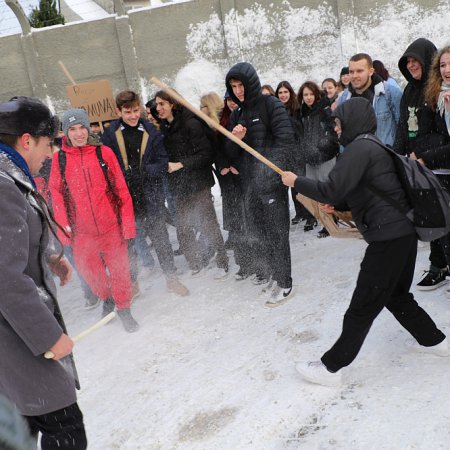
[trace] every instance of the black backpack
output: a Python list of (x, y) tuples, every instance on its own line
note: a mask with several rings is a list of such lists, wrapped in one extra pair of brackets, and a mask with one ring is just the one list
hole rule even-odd
[(444, 190), (435, 174), (429, 169), (423, 166), (417, 161), (405, 156), (400, 155), (385, 145), (377, 138), (369, 133), (358, 137), (354, 140), (366, 139), (376, 143), (389, 153), (393, 159), (396, 171), (411, 208), (406, 208), (382, 191), (370, 185), (365, 185), (368, 189), (405, 215), (414, 225), (418, 238), (422, 241), (429, 242), (444, 236), (450, 232), (450, 194)]
[[(117, 192), (113, 182), (108, 175), (109, 167), (103, 158), (101, 150), (101, 146), (96, 146), (96, 155), (104, 176), (108, 188), (107, 195), (109, 201), (118, 219), (119, 225), (121, 224), (121, 214), (120, 216), (121, 200)], [(75, 211), (74, 202), (72, 201), (70, 191), (68, 187), (65, 175), (66, 169), (66, 160), (67, 156), (65, 151), (60, 150), (58, 153), (58, 159), (63, 186), (63, 196), (71, 225), (75, 223)]]

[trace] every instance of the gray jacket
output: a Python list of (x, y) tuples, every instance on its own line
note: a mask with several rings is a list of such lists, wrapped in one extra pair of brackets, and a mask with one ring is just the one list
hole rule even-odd
[(47, 264), (47, 249), (49, 241), (49, 230), (46, 218), (48, 214), (44, 205), (40, 205), (32, 194), (33, 188), (28, 179), (21, 170), (4, 155), (0, 154), (0, 284), (2, 292), (0, 298), (0, 393), (13, 403), (21, 414), (32, 416), (45, 414), (68, 406), (76, 402), (75, 383), (75, 369), (70, 358), (65, 358), (65, 363), (45, 359), (43, 354), (54, 345), (65, 329), (56, 299), (56, 288), (50, 271)]

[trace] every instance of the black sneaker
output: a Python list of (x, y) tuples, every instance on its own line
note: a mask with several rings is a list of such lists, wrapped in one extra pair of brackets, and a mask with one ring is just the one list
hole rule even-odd
[(139, 325), (132, 316), (130, 310), (131, 309), (121, 309), (116, 311), (121, 321), (124, 328), (128, 333), (132, 333), (137, 331), (139, 329)]
[(317, 237), (320, 238), (325, 238), (329, 236), (329, 232), (325, 229), (327, 228), (323, 228), (318, 232)]
[(314, 219), (309, 219), (307, 220), (305, 225), (304, 226), (304, 231), (307, 232), (313, 230), (316, 225), (317, 227), (318, 221), (313, 218)]
[(299, 223), (303, 220), (304, 220), (304, 217), (300, 215), (297, 215), (291, 220), (291, 224), (294, 225), (298, 224)]
[(447, 283), (446, 276), (448, 276), (449, 272), (447, 268), (438, 271), (428, 270), (430, 271), (425, 271), (425, 275), (422, 279), (416, 286), (418, 290), (425, 291), (434, 290)]
[(111, 299), (107, 299), (103, 302), (102, 319), (110, 313), (114, 311), (115, 305), (114, 301)]

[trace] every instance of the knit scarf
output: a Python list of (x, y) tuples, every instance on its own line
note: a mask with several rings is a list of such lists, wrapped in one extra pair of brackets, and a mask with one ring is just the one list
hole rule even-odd
[(444, 98), (444, 94), (446, 93), (450, 93), (450, 86), (443, 82), (441, 86), (441, 90), (439, 96), (437, 104), (437, 107), (441, 116), (445, 116), (445, 120), (449, 137), (450, 135), (450, 102), (445, 102)]
[(0, 153), (5, 154), (16, 166), (20, 168), (29, 179), (34, 188), (36, 189), (36, 185), (33, 177), (30, 172), (29, 168), (25, 160), (16, 150), (9, 146), (5, 144), (0, 142)]

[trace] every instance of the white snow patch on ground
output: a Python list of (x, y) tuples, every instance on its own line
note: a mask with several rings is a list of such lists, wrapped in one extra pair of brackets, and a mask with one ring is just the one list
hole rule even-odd
[[(450, 449), (450, 391), (448, 387), (448, 359), (412, 353), (405, 349), (404, 342), (409, 336), (387, 312), (383, 312), (376, 321), (357, 359), (345, 372), (345, 385), (340, 388), (328, 388), (304, 383), (294, 369), (295, 362), (304, 359), (317, 359), (329, 348), (340, 333), (342, 317), (349, 302), (366, 244), (362, 240), (317, 239), (314, 232), (305, 233), (302, 224), (291, 228), (292, 268), (296, 294), (286, 305), (267, 310), (258, 290), (249, 280), (238, 282), (231, 278), (222, 282), (215, 281), (207, 274), (197, 279), (190, 277), (184, 257), (175, 257), (181, 279), (191, 291), (191, 296), (180, 298), (166, 292), (165, 280), (158, 268), (150, 273), (143, 269), (140, 275), (141, 295), (133, 305), (133, 312), (142, 327), (136, 334), (126, 334), (117, 320), (76, 344), (74, 353), (82, 385), (78, 401), (84, 413), (90, 450), (145, 450), (168, 449), (210, 450), (361, 449), (367, 450), (418, 449)], [(79, 283), (75, 280), (60, 290), (60, 303), (71, 335), (75, 335), (99, 319), (101, 310), (85, 311)], [(417, 299), (446, 333), (450, 325), (449, 301), (442, 289), (418, 294)], [(415, 283), (428, 266), (428, 246), (421, 246), (419, 252)], [(214, 187), (216, 208), (220, 210), (221, 198)], [(178, 248), (173, 228), (169, 228), (174, 248)], [(230, 251), (231, 273), (237, 271)]]

